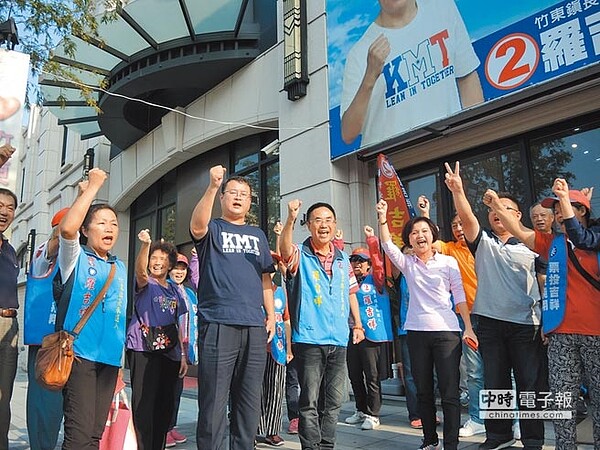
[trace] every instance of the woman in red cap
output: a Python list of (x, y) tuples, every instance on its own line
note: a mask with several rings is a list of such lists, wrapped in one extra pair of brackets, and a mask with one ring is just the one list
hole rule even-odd
[[(197, 312), (197, 297), (194, 289), (189, 283), (190, 274), (188, 257), (178, 252), (177, 257), (177, 262), (169, 273), (169, 281), (173, 283), (179, 288), (186, 303), (188, 312), (180, 318), (179, 322), (184, 350), (186, 354), (188, 365), (197, 365), (198, 361), (197, 356), (197, 327), (198, 323)], [(175, 384), (174, 389), (174, 407), (173, 414), (166, 438), (166, 447), (169, 448), (187, 441), (187, 437), (176, 429), (177, 418), (180, 405), (180, 401), (184, 385), (183, 378), (179, 378)]]

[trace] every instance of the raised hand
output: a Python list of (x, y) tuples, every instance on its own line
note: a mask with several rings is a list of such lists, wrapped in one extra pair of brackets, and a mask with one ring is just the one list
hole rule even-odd
[(2, 167), (11, 157), (15, 151), (16, 149), (10, 145), (9, 144), (5, 144), (1, 146), (0, 147), (0, 167)]
[(568, 199), (569, 197), (569, 189), (568, 184), (565, 179), (560, 178), (556, 178), (554, 181), (552, 189), (553, 193), (560, 199)]
[(88, 179), (88, 187), (91, 186), (98, 187), (102, 186), (108, 177), (108, 175), (101, 169), (97, 167), (90, 169)]
[(459, 161), (456, 161), (454, 171), (446, 161), (445, 166), (446, 170), (445, 179), (445, 183), (449, 190), (454, 193), (463, 192), (463, 185), (462, 180), (460, 176), (460, 165)]
[(499, 200), (499, 198), (497, 194), (494, 190), (490, 189), (487, 189), (483, 197), (483, 202), (486, 206), (491, 207), (492, 207), (495, 202)]
[(344, 234), (342, 229), (338, 228), (336, 231), (335, 235), (335, 239), (342, 240), (343, 240)]
[(387, 38), (382, 34), (380, 34), (369, 47), (367, 58), (367, 68), (365, 73), (367, 77), (369, 77), (372, 82), (375, 82), (381, 74), (385, 62), (391, 51), (391, 47)]
[(376, 205), (376, 211), (378, 215), (380, 223), (385, 221), (387, 216), (387, 212), (388, 206), (387, 202), (383, 199), (381, 199)]
[(581, 193), (588, 198), (589, 201), (591, 202), (593, 194), (594, 187), (584, 187), (586, 188), (581, 188)]
[(217, 165), (212, 167), (209, 172), (211, 185), (218, 188), (220, 187), (224, 179), (226, 168), (220, 165)]
[(302, 201), (298, 199), (295, 199), (288, 202), (288, 213), (289, 217), (295, 220), (297, 219), (300, 209), (302, 205)]
[(367, 238), (374, 236), (374, 229), (368, 225), (365, 225), (363, 229), (364, 233)]
[(147, 244), (149, 245), (151, 242), (151, 238), (149, 229), (142, 229), (138, 234), (138, 238), (142, 243)]

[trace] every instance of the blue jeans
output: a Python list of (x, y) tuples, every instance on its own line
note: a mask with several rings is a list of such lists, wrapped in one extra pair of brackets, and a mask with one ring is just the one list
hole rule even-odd
[(401, 335), (399, 338), (401, 347), (401, 351), (404, 383), (409, 421), (420, 419), (418, 409), (417, 390), (412, 373), (410, 359), (410, 355), (406, 335)]
[[(538, 326), (513, 323), (479, 316), (478, 333), (478, 338), (484, 365), (484, 381), (485, 389), (497, 389), (508, 390), (512, 389), (511, 369), (514, 373), (517, 391), (517, 402), (519, 392), (540, 392), (545, 386), (543, 378), (545, 360), (543, 356), (543, 347)], [(524, 446), (539, 447), (543, 445), (544, 439), (544, 427), (543, 420), (520, 420), (521, 440)], [(513, 438), (512, 419), (500, 419), (498, 420), (485, 420), (486, 434), (489, 439), (506, 441)], [(537, 407), (533, 409), (543, 409)]]
[(326, 345), (294, 344), (294, 351), (300, 386), (299, 411), (300, 418), (299, 427), (299, 436), (302, 449), (333, 449), (335, 444), (336, 425), (344, 396), (346, 383), (346, 347)]
[[(480, 409), (479, 406), (479, 393), (484, 387), (483, 359), (480, 352), (473, 350), (463, 342), (462, 346), (463, 356), (465, 361), (467, 378), (467, 384), (469, 395), (469, 405), (468, 410), (470, 418), (473, 422), (480, 424), (485, 423), (479, 416)], [(476, 336), (478, 333), (478, 321), (479, 316), (471, 315), (471, 323)], [(461, 329), (464, 329), (464, 323), (461, 316), (458, 316)]]

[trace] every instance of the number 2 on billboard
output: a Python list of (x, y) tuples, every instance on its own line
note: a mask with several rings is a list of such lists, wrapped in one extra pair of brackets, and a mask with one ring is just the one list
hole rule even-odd
[(522, 33), (514, 33), (504, 37), (495, 44), (488, 54), (485, 64), (485, 72), (488, 82), (497, 89), (508, 90), (513, 89), (525, 83), (534, 74), (540, 59), (540, 52), (537, 42), (529, 35)]

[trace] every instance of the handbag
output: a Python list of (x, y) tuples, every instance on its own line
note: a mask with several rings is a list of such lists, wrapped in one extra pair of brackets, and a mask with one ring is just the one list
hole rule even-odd
[(73, 363), (76, 358), (73, 351), (73, 343), (83, 327), (90, 317), (99, 303), (104, 297), (114, 277), (116, 269), (115, 264), (111, 264), (111, 268), (107, 279), (101, 290), (97, 295), (93, 302), (80, 319), (71, 333), (64, 330), (57, 331), (48, 335), (43, 338), (41, 347), (37, 354), (35, 365), (35, 373), (37, 382), (43, 387), (50, 390), (61, 390), (69, 379)]
[(139, 315), (137, 309), (134, 304), (134, 310), (139, 323), (142, 336), (144, 340), (144, 344), (146, 351), (157, 353), (165, 353), (175, 347), (179, 341), (179, 332), (177, 322), (178, 305), (176, 311), (176, 322), (170, 324), (159, 326), (151, 326), (144, 323)]
[(137, 442), (135, 430), (132, 418), (132, 413), (128, 399), (125, 390), (125, 385), (120, 379), (116, 389), (114, 399), (109, 412), (105, 427), (99, 446), (99, 450), (138, 450)]

